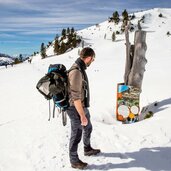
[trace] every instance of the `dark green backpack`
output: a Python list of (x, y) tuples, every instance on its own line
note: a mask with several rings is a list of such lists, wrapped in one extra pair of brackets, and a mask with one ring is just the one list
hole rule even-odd
[[(55, 107), (58, 107), (59, 111), (62, 112), (62, 116), (64, 120), (66, 117), (66, 112), (65, 112), (69, 106), (68, 84), (68, 72), (69, 72), (74, 69), (80, 69), (76, 67), (67, 71), (65, 66), (62, 64), (51, 64), (48, 69), (48, 73), (39, 80), (36, 86), (36, 87), (41, 94), (48, 100), (49, 100), (49, 121), (51, 116), (50, 105), (50, 101), (52, 98), (54, 103), (53, 114), (53, 118), (55, 115)], [(67, 123), (64, 123), (65, 121), (63, 120), (63, 124), (65, 125)]]

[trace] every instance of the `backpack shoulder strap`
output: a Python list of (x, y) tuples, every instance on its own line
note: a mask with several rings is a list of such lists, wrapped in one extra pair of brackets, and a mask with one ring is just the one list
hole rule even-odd
[(67, 72), (67, 73), (71, 72), (71, 71), (76, 69), (80, 71), (82, 73), (81, 69), (77, 66), (73, 66), (75, 67), (71, 67)]
[(81, 69), (77, 66), (74, 66), (70, 68), (67, 72), (68, 75), (70, 71), (71, 73), (71, 71), (76, 69), (80, 71), (83, 77), (83, 83), (85, 80), (85, 78), (83, 73)]

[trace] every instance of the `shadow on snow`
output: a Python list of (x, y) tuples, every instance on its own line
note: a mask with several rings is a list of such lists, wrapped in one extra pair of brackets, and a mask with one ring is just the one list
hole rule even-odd
[(135, 167), (140, 168), (144, 168), (148, 170), (155, 171), (170, 171), (171, 169), (171, 157), (170, 159), (171, 153), (171, 147), (157, 147), (153, 148), (144, 148), (139, 151), (135, 152), (121, 153), (102, 153), (97, 156), (103, 156), (107, 158), (115, 158), (128, 159), (132, 159), (131, 161), (123, 163), (116, 164), (112, 163), (109, 163), (97, 165), (95, 164), (89, 165), (88, 169), (91, 170), (108, 170), (121, 168), (122, 169), (126, 168), (127, 169)]

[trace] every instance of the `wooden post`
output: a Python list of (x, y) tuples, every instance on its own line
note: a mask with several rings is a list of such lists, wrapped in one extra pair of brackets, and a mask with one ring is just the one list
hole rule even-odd
[(141, 30), (139, 30), (135, 32), (134, 42), (135, 46), (133, 62), (132, 64), (131, 71), (129, 74), (128, 79), (128, 85), (130, 85), (140, 89), (141, 90), (142, 83), (144, 71), (145, 71), (145, 65), (147, 62), (147, 61), (145, 57), (145, 53), (147, 49), (146, 42), (146, 32)]
[(125, 43), (126, 47), (126, 58), (125, 71), (124, 78), (124, 82), (127, 86), (128, 82), (128, 77), (131, 70), (132, 62), (131, 64), (130, 53), (130, 47), (131, 45), (129, 41), (129, 23), (125, 28), (125, 33), (126, 45)]

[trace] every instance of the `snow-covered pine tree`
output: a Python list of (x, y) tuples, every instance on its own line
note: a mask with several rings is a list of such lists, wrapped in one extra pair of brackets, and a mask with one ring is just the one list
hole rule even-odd
[(54, 54), (58, 54), (59, 48), (60, 47), (59, 44), (58, 39), (55, 39), (54, 46)]
[(19, 56), (19, 61), (22, 62), (23, 61), (23, 57), (21, 53)]
[(61, 54), (65, 53), (67, 49), (66, 48), (66, 44), (63, 42), (62, 42), (60, 47), (59, 50), (59, 54)]
[(122, 12), (123, 21), (126, 21), (124, 20), (128, 21), (128, 13), (126, 9)]
[(42, 57), (43, 60), (47, 55), (46, 54), (46, 49), (44, 43), (42, 43), (41, 46), (40, 53)]
[(112, 34), (112, 41), (114, 42), (116, 40), (116, 36), (114, 31)]
[(73, 26), (71, 29), (71, 34), (74, 34), (75, 30)]
[(163, 17), (162, 12), (161, 14), (160, 12), (159, 17)]
[(62, 34), (63, 37), (66, 37), (66, 29), (63, 29), (61, 34)]
[(70, 33), (70, 28), (68, 27), (66, 32), (68, 36)]
[(166, 33), (168, 37), (169, 35), (170, 37), (171, 33), (169, 31)]
[(119, 18), (119, 14), (118, 11), (115, 11), (113, 14), (113, 19), (116, 25), (117, 24), (118, 24), (120, 20)]

